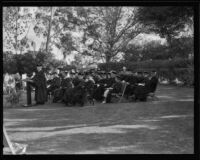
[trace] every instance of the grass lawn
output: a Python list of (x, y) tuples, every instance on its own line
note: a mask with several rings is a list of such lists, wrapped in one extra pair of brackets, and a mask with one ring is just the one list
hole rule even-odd
[[(193, 96), (194, 88), (189, 88), (169, 86), (163, 86), (159, 85), (156, 93), (159, 99), (157, 101), (129, 103), (94, 104), (94, 106), (74, 107), (67, 107), (63, 104), (58, 103), (54, 104), (49, 102), (42, 106), (25, 108), (21, 107), (6, 107), (6, 103), (4, 100), (4, 123), (11, 141), (21, 143), (28, 144), (27, 154), (188, 154), (193, 153)], [(26, 97), (22, 97), (21, 103), (24, 103)]]

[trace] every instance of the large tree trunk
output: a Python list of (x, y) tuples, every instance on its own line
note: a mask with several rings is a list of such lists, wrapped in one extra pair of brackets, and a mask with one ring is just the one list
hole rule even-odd
[(47, 54), (48, 52), (48, 48), (50, 40), (50, 36), (52, 23), (53, 9), (53, 7), (51, 7), (51, 17), (50, 17), (48, 31), (47, 36), (46, 49)]
[(17, 7), (17, 11), (16, 16), (17, 14), (16, 19), (16, 29), (15, 42), (16, 43), (15, 50), (15, 51), (17, 55), (18, 42), (17, 37), (18, 39), (18, 23), (17, 25), (18, 20), (19, 16), (18, 18), (19, 11), (19, 7)]
[(111, 52), (109, 51), (108, 50), (105, 54), (106, 59), (106, 63), (109, 63), (111, 61), (112, 55), (111, 57)]

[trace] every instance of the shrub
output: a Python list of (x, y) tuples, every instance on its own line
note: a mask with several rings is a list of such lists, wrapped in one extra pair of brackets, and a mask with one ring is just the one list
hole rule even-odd
[(13, 90), (12, 91), (8, 96), (7, 98), (6, 96), (6, 101), (12, 105), (10, 106), (14, 106), (14, 104), (19, 104), (19, 100), (21, 95), (21, 92), (17, 92)]
[(184, 85), (189, 86), (193, 86), (194, 80), (194, 69), (188, 68), (176, 68), (170, 69), (171, 68), (166, 69), (168, 68), (162, 69), (164, 68), (158, 70), (158, 75), (165, 78), (169, 79), (171, 83), (175, 78), (177, 78), (181, 81), (184, 82)]

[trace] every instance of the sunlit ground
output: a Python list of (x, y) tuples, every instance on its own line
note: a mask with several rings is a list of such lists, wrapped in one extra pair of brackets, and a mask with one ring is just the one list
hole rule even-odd
[(158, 100), (156, 101), (129, 103), (95, 104), (95, 106), (75, 107), (67, 107), (63, 104), (54, 104), (48, 103), (43, 106), (32, 107), (28, 108), (18, 107), (14, 108), (4, 107), (4, 123), (11, 141), (19, 143), (28, 144), (27, 154), (186, 154), (193, 153), (193, 88), (185, 88), (170, 86), (158, 86), (157, 94)]

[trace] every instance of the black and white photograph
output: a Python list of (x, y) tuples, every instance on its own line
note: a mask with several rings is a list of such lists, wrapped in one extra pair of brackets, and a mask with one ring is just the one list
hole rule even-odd
[(3, 73), (3, 155), (56, 155), (109, 154), (194, 154), (194, 86), (195, 82), (194, 67), (194, 6), (181, 6), (175, 5), (155, 6), (54, 6), (36, 6), (2, 6)]

